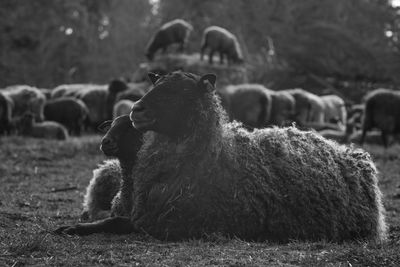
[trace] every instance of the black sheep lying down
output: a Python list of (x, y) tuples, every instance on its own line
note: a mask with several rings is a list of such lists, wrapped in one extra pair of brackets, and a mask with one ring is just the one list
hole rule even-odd
[(292, 239), (305, 240), (325, 240), (338, 242), (346, 240), (363, 239), (381, 241), (385, 239), (386, 232), (381, 195), (378, 185), (376, 168), (368, 153), (327, 140), (316, 133), (301, 131), (292, 127), (263, 129), (249, 132), (236, 122), (228, 123), (215, 92), (214, 86), (216, 79), (215, 75), (209, 74), (199, 77), (190, 73), (174, 72), (158, 79), (153, 76), (155, 87), (133, 106), (130, 116), (136, 129), (145, 132), (144, 142), (133, 170), (134, 184), (131, 215), (127, 217), (115, 217), (92, 223), (61, 227), (55, 232), (82, 235), (97, 232), (127, 233), (135, 231), (143, 231), (157, 238), (168, 240), (181, 240), (216, 233), (248, 240), (287, 242)]
[(93, 176), (87, 188), (83, 204), (83, 210), (81, 217), (81, 221), (89, 221), (114, 216), (128, 216), (132, 208), (132, 194), (133, 188), (132, 169), (137, 157), (137, 154), (142, 145), (142, 133), (137, 130), (133, 127), (128, 115), (124, 115), (114, 119), (113, 121), (107, 121), (98, 126), (105, 134), (101, 142), (101, 149), (106, 156), (115, 157), (117, 159), (108, 160), (104, 161), (98, 168), (93, 171)]

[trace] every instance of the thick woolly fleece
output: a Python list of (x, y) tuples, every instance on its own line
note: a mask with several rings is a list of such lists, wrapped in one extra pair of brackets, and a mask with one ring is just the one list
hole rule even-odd
[(97, 169), (93, 170), (93, 175), (87, 188), (85, 196), (84, 195), (83, 210), (81, 216), (81, 220), (86, 221), (93, 221), (110, 217), (112, 211), (118, 213), (116, 210), (120, 210), (119, 203), (120, 196), (116, 196), (120, 189), (120, 185), (122, 178), (121, 168), (118, 160), (114, 159), (112, 160), (107, 160), (100, 164)]
[[(145, 133), (145, 142), (138, 156), (138, 161), (133, 170), (134, 180), (134, 194), (132, 219), (137, 227), (160, 239), (175, 240), (194, 238), (213, 233), (219, 233), (248, 240), (267, 240), (285, 242), (292, 239), (338, 241), (360, 239), (380, 241), (385, 240), (386, 232), (381, 195), (378, 185), (376, 168), (368, 153), (358, 149), (339, 145), (312, 132), (304, 132), (292, 127), (264, 129), (248, 132), (238, 123), (226, 123), (226, 117), (214, 92), (205, 94), (199, 99), (195, 115), (191, 113), (191, 133), (182, 140), (174, 141), (163, 135), (152, 132)], [(173, 75), (182, 75), (181, 79), (188, 79), (182, 74)]]

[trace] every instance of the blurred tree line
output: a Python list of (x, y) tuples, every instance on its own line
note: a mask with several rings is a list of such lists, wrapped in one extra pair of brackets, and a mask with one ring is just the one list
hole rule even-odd
[(370, 84), (389, 84), (393, 86), (400, 84), (400, 10), (392, 6), (389, 0), (238, 0), (34, 0), (0, 0), (0, 30), (2, 34), (0, 41), (0, 86), (25, 83), (42, 87), (51, 87), (63, 83), (88, 82), (104, 83), (115, 77), (126, 76), (133, 72), (140, 62), (145, 62), (144, 52), (147, 42), (158, 27), (167, 21), (181, 17), (195, 26), (188, 47), (190, 52), (199, 52), (202, 31), (211, 24), (225, 27), (237, 35), (243, 49), (252, 82), (261, 82), (274, 89), (298, 86), (316, 88), (338, 88), (361, 87)]

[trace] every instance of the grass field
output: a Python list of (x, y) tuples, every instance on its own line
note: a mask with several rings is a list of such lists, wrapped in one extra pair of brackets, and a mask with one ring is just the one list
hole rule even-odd
[(219, 236), (211, 236), (203, 240), (191, 240), (179, 243), (164, 242), (156, 240), (148, 236), (134, 235), (117, 236), (108, 234), (99, 234), (83, 237), (53, 235), (52, 231), (60, 225), (71, 224), (78, 221), (84, 192), (96, 165), (104, 159), (99, 149), (100, 136), (84, 136), (63, 142), (28, 139), (17, 137), (0, 137), (0, 266), (20, 266), (29, 265), (52, 266), (82, 266), (105, 265), (132, 266), (188, 266), (211, 265), (238, 266), (394, 266), (400, 266), (400, 146), (395, 146), (385, 151), (380, 147), (367, 145), (366, 149), (373, 155), (380, 172), (380, 186), (384, 194), (384, 201), (387, 212), (387, 219), (390, 226), (390, 240), (382, 245), (369, 244), (364, 242), (353, 242), (341, 244), (335, 244), (323, 242), (313, 243), (292, 242), (284, 245), (268, 243), (251, 243)]

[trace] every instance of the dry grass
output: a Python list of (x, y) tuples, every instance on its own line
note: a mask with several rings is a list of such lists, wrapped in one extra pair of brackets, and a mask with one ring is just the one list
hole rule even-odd
[[(81, 138), (74, 138), (66, 142), (48, 141), (15, 137), (1, 137), (0, 142), (0, 266), (44, 265), (49, 266), (82, 266), (103, 265), (136, 266), (146, 265), (155, 266), (190, 266), (209, 265), (242, 266), (254, 265), (285, 266), (400, 266), (400, 146), (395, 146), (386, 151), (376, 146), (367, 146), (366, 149), (372, 153), (380, 172), (380, 185), (384, 193), (384, 198), (390, 230), (390, 241), (383, 245), (376, 245), (356, 242), (341, 244), (323, 243), (306, 243), (294, 242), (284, 245), (265, 243), (250, 243), (239, 240), (231, 240), (215, 235), (202, 240), (192, 240), (180, 243), (162, 242), (147, 236), (133, 235), (118, 236), (106, 234), (99, 234), (83, 237), (53, 235), (52, 231), (58, 226), (78, 222), (84, 190), (90, 179), (92, 170), (104, 158), (98, 149), (100, 137), (94, 136), (86, 136)], [(55, 192), (58, 189), (70, 189), (66, 191)]]

